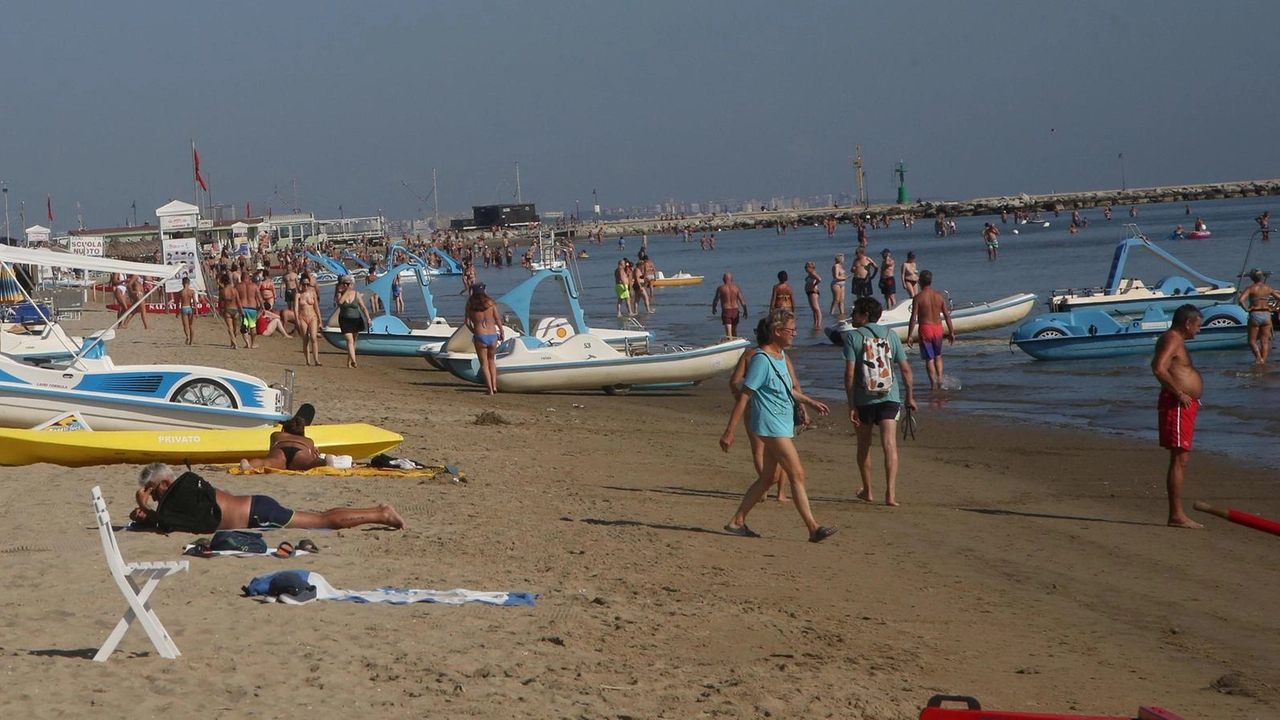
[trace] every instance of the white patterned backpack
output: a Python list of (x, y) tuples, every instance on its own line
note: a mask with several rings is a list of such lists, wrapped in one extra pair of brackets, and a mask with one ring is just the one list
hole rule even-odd
[(887, 334), (883, 337), (878, 337), (868, 329), (866, 334), (862, 333), (863, 328), (854, 329), (863, 337), (862, 356), (859, 362), (862, 386), (866, 394), (873, 396), (881, 396), (889, 394), (893, 388), (894, 379), (892, 355), (892, 347)]

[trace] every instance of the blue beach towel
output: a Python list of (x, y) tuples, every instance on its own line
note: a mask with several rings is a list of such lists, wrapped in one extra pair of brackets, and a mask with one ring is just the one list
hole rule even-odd
[[(409, 604), (423, 602), (457, 605), (474, 602), (492, 605), (533, 607), (538, 594), (514, 592), (487, 592), (458, 589), (443, 591), (386, 587), (363, 591), (335, 589), (317, 572), (288, 570), (255, 577), (243, 589), (246, 596), (256, 597), (266, 602), (278, 601), (287, 604), (304, 604), (313, 600), (330, 600), (367, 603)], [(294, 593), (280, 593), (281, 588), (299, 590)], [(272, 593), (273, 582), (276, 592)]]

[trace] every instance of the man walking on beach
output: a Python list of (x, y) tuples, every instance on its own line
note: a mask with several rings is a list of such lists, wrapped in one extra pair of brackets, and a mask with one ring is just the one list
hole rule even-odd
[(725, 328), (726, 337), (737, 337), (736, 330), (740, 320), (747, 317), (746, 302), (741, 290), (734, 282), (731, 273), (724, 273), (722, 285), (717, 288), (711, 308), (714, 315), (719, 309), (722, 322)]
[(242, 314), (240, 331), (246, 340), (246, 347), (251, 349), (257, 347), (256, 338), (256, 326), (258, 314), (258, 306), (259, 288), (257, 270), (252, 273), (245, 271), (238, 287)]
[[(844, 334), (845, 386), (850, 422), (854, 425), (857, 438), (857, 459), (862, 485), (856, 496), (865, 502), (872, 502), (870, 449), (874, 427), (879, 427), (885, 465), (886, 488), (885, 505), (897, 507), (896, 480), (898, 472), (897, 435), (897, 417), (905, 394), (905, 405), (911, 410), (917, 409), (913, 396), (913, 375), (903, 347), (895, 332), (878, 324), (883, 308), (875, 298), (860, 298), (855, 301), (851, 316), (853, 330)], [(892, 365), (896, 365), (901, 375), (901, 383), (894, 382)]]
[(908, 329), (907, 346), (911, 347), (916, 327), (919, 326), (919, 336), (922, 360), (924, 358), (932, 390), (942, 389), (943, 370), (942, 351), (943, 330), (942, 321), (946, 323), (946, 337), (950, 344), (954, 345), (954, 331), (946, 297), (931, 287), (933, 277), (931, 271), (925, 270), (920, 273), (919, 279), (920, 289), (913, 300)]
[(1185, 471), (1191, 450), (1195, 421), (1203, 388), (1201, 375), (1192, 363), (1185, 342), (1199, 334), (1202, 319), (1200, 310), (1190, 303), (1176, 308), (1171, 327), (1159, 337), (1151, 365), (1153, 373), (1161, 385), (1158, 401), (1158, 429), (1160, 446), (1169, 450), (1170, 457), (1166, 478), (1168, 501), (1168, 525), (1172, 527), (1198, 529), (1204, 527), (1189, 518), (1184, 512), (1181, 502)]

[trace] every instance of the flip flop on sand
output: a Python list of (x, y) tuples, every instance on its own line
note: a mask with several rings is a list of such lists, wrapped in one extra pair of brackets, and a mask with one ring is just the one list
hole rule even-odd
[(809, 542), (814, 543), (819, 543), (837, 533), (839, 528), (827, 526), (821, 526), (811, 534), (809, 538)]
[(736, 528), (726, 524), (724, 527), (725, 532), (736, 536), (752, 538), (761, 538), (760, 534), (752, 530), (745, 524)]
[(280, 544), (271, 554), (275, 556), (275, 557), (284, 558), (294, 557), (295, 553), (295, 547), (290, 543), (286, 541)]
[(320, 552), (319, 549), (311, 539), (305, 539), (298, 543), (296, 547), (297, 551), (303, 551), (314, 554)]
[(189, 556), (207, 558), (212, 557), (213, 553), (210, 546), (210, 540), (206, 538), (199, 538), (192, 543), (182, 554)]

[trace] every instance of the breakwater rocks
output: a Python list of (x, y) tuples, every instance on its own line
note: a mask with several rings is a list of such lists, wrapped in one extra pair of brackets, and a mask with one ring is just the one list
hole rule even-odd
[(838, 223), (849, 223), (860, 217), (899, 219), (908, 214), (915, 218), (997, 215), (1004, 210), (1053, 211), (1172, 202), (1189, 202), (1219, 199), (1280, 195), (1280, 179), (1176, 186), (1106, 190), (1040, 195), (1021, 194), (961, 201), (920, 201), (910, 204), (872, 204), (865, 208), (847, 207), (819, 208), (687, 216), (680, 218), (644, 218), (603, 221), (597, 225), (583, 226), (583, 232), (599, 227), (608, 236), (670, 233), (678, 228), (691, 227), (694, 232), (703, 232), (774, 227), (780, 224), (814, 225), (833, 217)]

